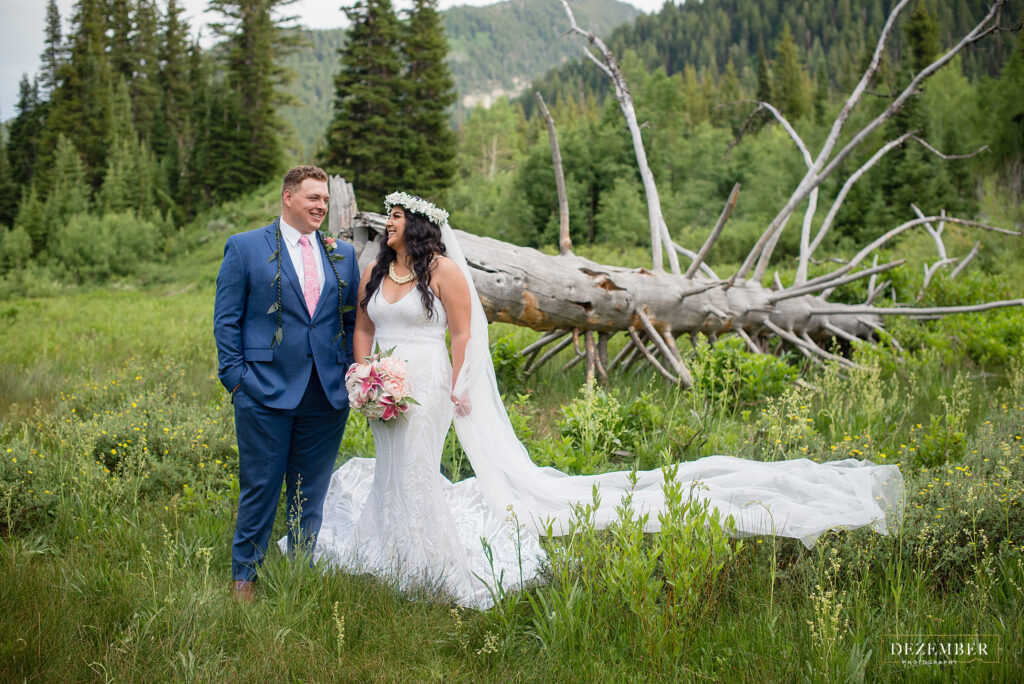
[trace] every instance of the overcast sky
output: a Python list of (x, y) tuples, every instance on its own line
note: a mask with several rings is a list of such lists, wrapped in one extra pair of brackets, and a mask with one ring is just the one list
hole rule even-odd
[[(46, 0), (0, 0), (0, 120), (7, 120), (15, 115), (14, 105), (17, 101), (19, 84), (22, 74), (28, 74), (31, 79), (37, 72), (43, 45)], [(289, 14), (297, 16), (300, 23), (312, 28), (334, 28), (344, 25), (344, 16), (339, 8), (347, 2), (343, 0), (300, 0), (286, 8)], [(178, 0), (194, 30), (218, 15), (204, 13), (209, 0)], [(647, 12), (660, 10), (665, 0), (624, 0)], [(482, 5), (493, 4), (495, 0), (439, 0), (440, 9), (456, 5)], [(68, 20), (75, 0), (56, 0), (66, 32)], [(395, 1), (396, 7), (410, 6), (411, 2)], [(166, 0), (158, 0), (161, 9), (166, 6)]]

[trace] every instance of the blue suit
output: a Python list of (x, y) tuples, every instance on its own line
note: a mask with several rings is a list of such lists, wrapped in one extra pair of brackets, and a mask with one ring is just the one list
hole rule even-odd
[[(307, 310), (301, 284), (282, 239), (278, 256), (275, 224), (229, 237), (218, 277), (214, 314), (214, 333), (218, 350), (220, 380), (233, 396), (239, 454), (240, 497), (232, 553), (232, 572), (235, 580), (253, 580), (269, 543), (282, 483), (286, 485), (289, 517), (288, 538), (290, 551), (300, 540), (312, 550), (322, 519), (322, 506), (344, 430), (349, 408), (343, 375), (353, 360), (352, 343), (359, 275), (355, 251), (350, 243), (338, 240), (333, 264), (341, 281), (341, 303), (349, 309), (339, 318), (338, 282), (329, 256), (312, 240), (323, 264), (325, 282), (312, 317)], [(280, 285), (282, 339), (275, 343), (279, 312), (271, 311), (278, 299)], [(281, 283), (275, 282), (280, 258)]]

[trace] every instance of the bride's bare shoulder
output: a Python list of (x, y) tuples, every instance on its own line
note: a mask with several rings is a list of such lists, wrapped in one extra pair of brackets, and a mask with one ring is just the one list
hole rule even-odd
[(442, 279), (442, 281), (454, 278), (459, 279), (464, 279), (462, 272), (458, 265), (451, 259), (446, 256), (438, 255), (434, 259), (431, 265), (433, 272), (433, 277)]

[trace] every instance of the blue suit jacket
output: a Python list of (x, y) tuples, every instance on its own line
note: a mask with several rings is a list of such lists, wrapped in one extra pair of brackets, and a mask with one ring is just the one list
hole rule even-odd
[[(308, 313), (300, 283), (283, 240), (281, 245), (282, 341), (278, 344), (273, 343), (278, 324), (277, 312), (267, 313), (277, 300), (277, 258), (271, 258), (277, 249), (276, 222), (268, 226), (228, 237), (218, 278), (214, 314), (214, 333), (218, 350), (220, 380), (230, 393), (239, 384), (251, 398), (268, 407), (279, 409), (295, 409), (303, 397), (314, 363), (327, 398), (338, 410), (349, 404), (343, 376), (353, 359), (352, 343), (359, 276), (356, 254), (350, 243), (338, 239), (334, 254), (342, 256), (334, 264), (343, 283), (342, 304), (353, 307), (339, 319), (338, 286), (328, 255), (322, 256), (325, 282), (313, 317)], [(344, 343), (338, 335), (344, 326)]]

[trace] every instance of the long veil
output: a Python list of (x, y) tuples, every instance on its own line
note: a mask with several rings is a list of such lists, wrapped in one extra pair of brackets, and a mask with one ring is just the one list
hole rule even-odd
[[(444, 221), (440, 227), (448, 257), (458, 264), (469, 284), (472, 302), (471, 335), (454, 394), (470, 397), (471, 414), (453, 419), (458, 438), (476, 474), (477, 483), (488, 506), (503, 516), (508, 509), (540, 535), (550, 527), (555, 534), (567, 533), (576, 503), (591, 504), (595, 485), (601, 497), (594, 519), (598, 527), (605, 527), (617, 517), (616, 508), (624, 496), (631, 494), (633, 507), (639, 512), (648, 512), (646, 531), (653, 532), (661, 528), (657, 514), (664, 507), (663, 470), (639, 471), (633, 483), (631, 473), (623, 471), (577, 477), (534, 464), (513, 430), (499, 393), (488, 342), (488, 323), (464, 254), (451, 227)], [(867, 525), (884, 534), (896, 528), (902, 520), (903, 480), (898, 467), (851, 459), (819, 464), (807, 459), (761, 462), (719, 455), (679, 464), (675, 479), (686, 485), (699, 481), (704, 486), (692, 490), (718, 508), (723, 517), (733, 515), (736, 535), (774, 534), (799, 539), (808, 547), (826, 530), (837, 528), (853, 529)]]

